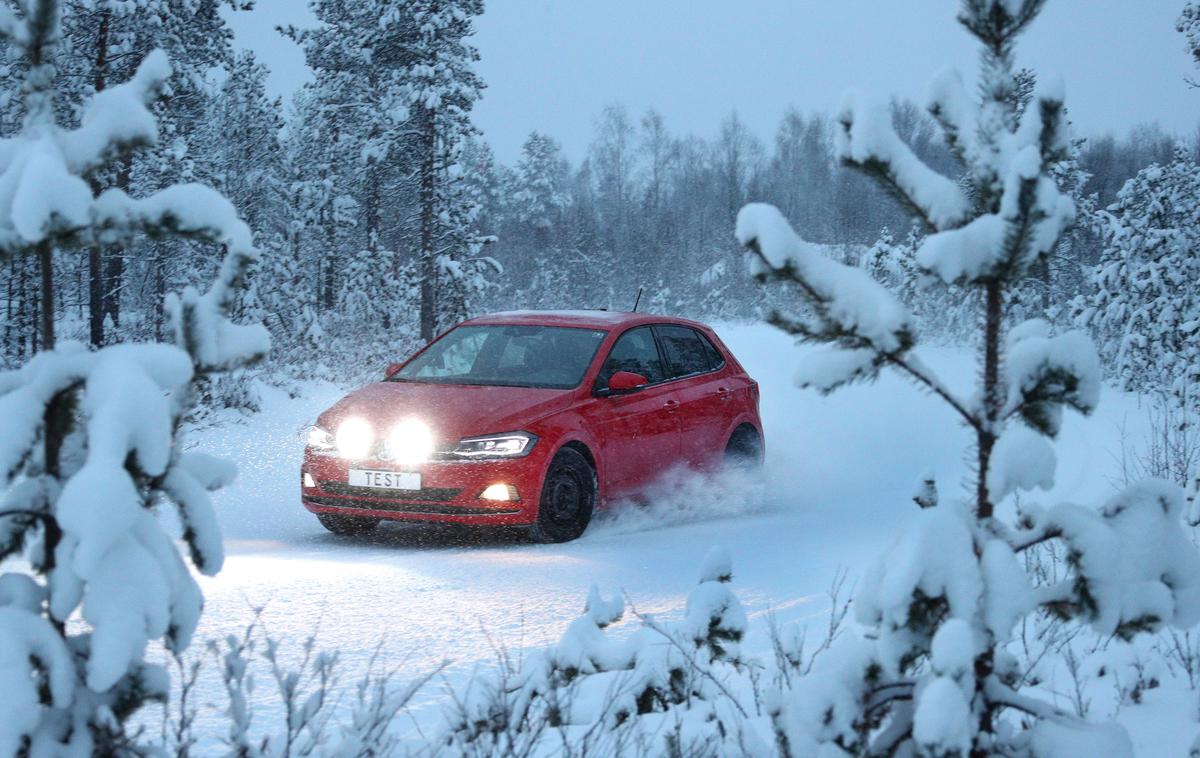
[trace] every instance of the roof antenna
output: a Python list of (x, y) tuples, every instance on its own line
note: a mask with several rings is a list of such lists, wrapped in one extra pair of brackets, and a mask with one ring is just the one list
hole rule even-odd
[(639, 287), (638, 290), (634, 305), (631, 312), (637, 312), (638, 306), (643, 293), (643, 287)]

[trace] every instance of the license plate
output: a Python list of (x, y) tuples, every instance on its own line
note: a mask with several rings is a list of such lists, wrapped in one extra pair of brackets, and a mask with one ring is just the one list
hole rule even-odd
[(421, 474), (417, 473), (377, 470), (349, 469), (348, 485), (372, 488), (402, 490), (421, 490)]

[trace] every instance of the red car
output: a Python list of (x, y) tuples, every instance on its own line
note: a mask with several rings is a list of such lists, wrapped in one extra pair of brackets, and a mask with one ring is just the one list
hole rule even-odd
[(711, 328), (690, 320), (633, 313), (579, 311), (500, 313), (472, 319), (454, 327), (403, 363), (389, 367), (385, 379), (355, 391), (321, 414), (309, 434), (302, 472), (302, 503), (333, 533), (350, 534), (372, 530), (380, 520), (419, 520), (481, 525), (527, 525), (538, 541), (568, 541), (583, 533), (595, 508), (638, 493), (676, 464), (709, 470), (728, 462), (757, 465), (764, 453), (756, 385)]

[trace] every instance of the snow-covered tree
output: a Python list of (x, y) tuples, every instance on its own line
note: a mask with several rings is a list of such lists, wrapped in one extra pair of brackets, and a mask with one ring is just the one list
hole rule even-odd
[(864, 253), (858, 264), (877, 281), (883, 284), (890, 290), (911, 310), (915, 310), (917, 303), (919, 273), (915, 261), (915, 255), (919, 239), (917, 228), (912, 229), (905, 240), (898, 242), (886, 225), (881, 231), (879, 239)]
[[(1100, 364), (1090, 341), (1079, 331), (1052, 336), (1045, 320), (1030, 320), (1011, 328), (1004, 318), (1008, 295), (1050, 254), (1075, 216), (1074, 204), (1059, 188), (1052, 171), (1070, 151), (1061, 86), (1042, 83), (1031, 104), (1018, 116), (1013, 43), (1042, 9), (1043, 0), (964, 0), (958, 19), (983, 47), (978, 99), (972, 99), (957, 72), (947, 71), (933, 81), (928, 107), (966, 172), (956, 179), (929, 168), (895, 132), (888, 108), (849, 94), (838, 116), (837, 154), (894, 194), (928, 229), (914, 260), (924, 274), (980, 291), (983, 308), (979, 384), (969, 395), (957, 394), (914, 354), (919, 329), (901, 301), (862, 271), (823, 257), (820, 248), (799, 238), (775, 207), (752, 203), (739, 213), (736, 237), (755, 254), (762, 278), (783, 281), (800, 296), (802, 310), (772, 313), (770, 322), (821, 349), (807, 359), (799, 382), (826, 392), (891, 367), (944, 400), (973, 434), (975, 467), (968, 500), (921, 498), (928, 504), (868, 572), (854, 605), (865, 634), (829, 653), (776, 719), (781, 736), (797, 754), (954, 756), (1095, 754), (1131, 755), (1130, 741), (1116, 725), (1092, 725), (1024, 691), (1009, 648), (1016, 623), (1037, 612), (1088, 625), (1102, 635), (1126, 638), (1170, 624), (1186, 628), (1200, 621), (1200, 557), (1182, 529), (1183, 494), (1175, 485), (1154, 481), (1133, 485), (1096, 509), (1068, 503), (1045, 509), (1024, 498), (1015, 520), (1003, 518), (1015, 492), (1051, 486), (1055, 460), (1052, 446), (1065, 408), (1088, 414), (1098, 402)], [(1028, 573), (1019, 557), (1047, 541), (1065, 544), (1069, 575), (1046, 581)]]
[[(522, 148), (522, 155), (516, 166), (515, 189), (513, 198), (519, 218), (534, 229), (544, 233), (558, 225), (560, 214), (570, 203), (570, 198), (566, 191), (567, 173), (568, 169), (558, 144), (551, 137), (533, 131), (526, 140)], [(543, 244), (548, 244), (548, 240), (543, 240)]]
[[(166, 670), (143, 659), (148, 642), (159, 639), (173, 652), (187, 647), (203, 603), (197, 582), (153, 512), (164, 501), (176, 506), (193, 567), (208, 575), (220, 570), (224, 552), (208, 493), (233, 477), (231, 464), (177, 446), (179, 424), (191, 407), (195, 381), (213, 372), (234, 368), (264, 355), (270, 341), (263, 327), (233, 324), (227, 317), (248, 270), (257, 258), (250, 231), (227, 200), (204, 185), (174, 185), (137, 200), (117, 187), (96, 195), (86, 177), (156, 142), (158, 126), (150, 108), (173, 72), (165, 54), (151, 51), (126, 83), (97, 92), (75, 129), (60, 127), (55, 118), (56, 50), (60, 40), (59, 9), (56, 0), (36, 0), (16, 11), (0, 9), (0, 33), (24, 64), (24, 123), (19, 133), (0, 141), (0, 253), (6, 256), (36, 256), (47, 262), (56, 249), (73, 250), (131, 242), (140, 237), (182, 237), (226, 247), (215, 282), (203, 293), (190, 287), (167, 301), (175, 344), (126, 344), (89, 351), (77, 343), (54, 344), (53, 308), (44, 309), (45, 350), (20, 368), (0, 374), (0, 406), (9, 426), (0, 453), (5, 490), (0, 506), (0, 686), (5, 694), (0, 729), (0, 755), (107, 755), (139, 750), (137, 733), (125, 731), (125, 721), (146, 702), (167, 697)], [(43, 266), (43, 292), (52, 297), (51, 267)], [(66, 625), (77, 613), (86, 626)]]
[[(63, 0), (63, 56), (59, 58), (60, 87), (59, 110), (70, 124), (92, 95), (130, 77), (138, 63), (153, 49), (162, 49), (171, 57), (175, 69), (169, 97), (154, 104), (162, 138), (155, 146), (107, 166), (88, 177), (97, 190), (113, 186), (128, 192), (158, 189), (175, 181), (212, 180), (201, 145), (206, 139), (206, 119), (211, 91), (207, 78), (215, 67), (228, 69), (233, 58), (232, 32), (220, 11), (222, 5), (241, 9), (246, 3), (235, 0)], [(87, 264), (89, 340), (95, 345), (116, 341), (144, 331), (136, 327), (122, 328), (122, 299), (139, 310), (159, 309), (168, 280), (179, 279), (193, 246), (164, 241), (151, 244), (154, 253), (113, 247), (90, 250)], [(127, 296), (144, 289), (125, 286), (126, 266), (133, 266), (129, 277), (150, 279), (150, 304)], [(156, 315), (152, 323), (162, 323)]]
[(506, 265), (506, 271), (522, 284), (519, 299), (524, 307), (557, 308), (572, 307), (572, 281), (585, 274), (578, 258), (571, 254), (566, 236), (565, 214), (571, 203), (569, 191), (569, 169), (558, 144), (548, 136), (533, 131), (525, 141), (510, 184), (510, 204), (514, 223), (506, 231), (508, 235), (515, 236), (523, 246), (523, 256)]
[[(410, 17), (404, 2), (343, 2), (339, 0), (312, 0), (311, 8), (319, 23), (311, 29), (283, 29), (302, 48), (315, 79), (300, 92), (292, 122), (297, 133), (288, 137), (291, 165), (301, 174), (292, 180), (304, 182), (304, 209), (298, 209), (312, 238), (306, 242), (313, 258), (319, 259), (319, 303), (321, 311), (335, 321), (338, 298), (347, 286), (346, 273), (355, 269), (352, 258), (377, 258), (375, 281), (358, 281), (368, 288), (361, 294), (376, 302), (376, 314), (402, 315), (406, 303), (390, 299), (396, 293), (387, 283), (398, 278), (403, 262), (395, 218), (405, 218), (412, 212), (414, 131), (410, 121), (408, 69), (412, 57), (413, 29), (403, 21)], [(373, 322), (375, 335), (385, 336), (391, 323), (381, 318)]]
[[(1176, 29), (1186, 37), (1186, 49), (1196, 65), (1200, 67), (1200, 4), (1193, 2), (1187, 2), (1176, 24)], [(1193, 80), (1188, 81), (1193, 86), (1200, 86)]]
[(1148, 166), (1127, 182), (1105, 215), (1104, 234), (1105, 246), (1099, 263), (1092, 274), (1092, 291), (1075, 304), (1082, 322), (1091, 328), (1098, 339), (1102, 358), (1122, 387), (1127, 389), (1168, 391), (1181, 403), (1195, 408), (1200, 401), (1195, 389), (1200, 378), (1200, 296), (1195, 289), (1200, 277), (1200, 167), (1182, 144), (1169, 164)]
[(482, 0), (419, 0), (404, 5), (391, 22), (412, 30), (404, 78), (418, 165), (418, 213), (420, 274), (419, 315), (420, 339), (427, 341), (459, 315), (471, 291), (483, 280), (478, 248), (487, 240), (477, 234), (474, 227), (478, 198), (471, 197), (459, 159), (465, 140), (476, 132), (469, 115), (484, 86), (472, 67), (480, 55), (469, 39), (474, 33), (474, 18), (483, 12)]

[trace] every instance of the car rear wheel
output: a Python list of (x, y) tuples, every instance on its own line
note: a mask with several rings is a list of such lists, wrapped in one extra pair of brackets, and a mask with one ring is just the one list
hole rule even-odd
[(763, 459), (762, 446), (757, 430), (748, 425), (738, 428), (731, 437), (726, 447), (725, 454), (725, 463), (727, 468), (746, 470), (761, 468)]
[(540, 542), (566, 542), (577, 538), (582, 535), (591, 519), (596, 499), (596, 480), (595, 473), (585, 457), (577, 450), (565, 448), (556, 455), (548, 468), (539, 504), (537, 520), (530, 533), (533, 539)]
[(322, 513), (317, 515), (319, 522), (329, 531), (334, 534), (344, 536), (353, 536), (366, 534), (374, 530), (380, 520), (367, 518), (343, 516)]

